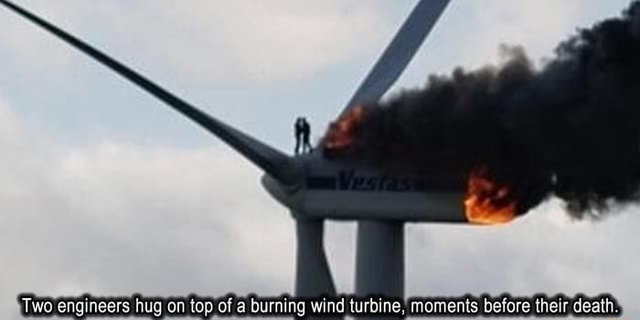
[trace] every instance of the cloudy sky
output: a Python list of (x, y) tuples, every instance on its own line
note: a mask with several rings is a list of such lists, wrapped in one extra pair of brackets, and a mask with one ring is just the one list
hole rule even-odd
[[(16, 295), (23, 291), (55, 296), (89, 292), (96, 295), (129, 294), (185, 295), (189, 293), (217, 296), (229, 292), (273, 295), (291, 291), (294, 261), (293, 224), (287, 212), (264, 193), (258, 183), (260, 172), (217, 140), (107, 70), (5, 10), (0, 9), (0, 251), (0, 313), (3, 318), (20, 318)], [(340, 109), (416, 1), (350, 0), (203, 1), (23, 0), (18, 2), (96, 45), (207, 111), (288, 152), (292, 146), (291, 123), (297, 115), (310, 117), (316, 137)], [(640, 225), (639, 207), (625, 207), (601, 222), (568, 220), (558, 202), (552, 200), (513, 224), (492, 229), (441, 225), (408, 225), (407, 230), (407, 295), (453, 295), (509, 292), (515, 295), (566, 293), (614, 294), (631, 317), (640, 315), (636, 299), (640, 294), (640, 244), (636, 231)], [(455, 66), (475, 67), (498, 61), (497, 47), (502, 43), (521, 44), (537, 62), (551, 54), (556, 44), (580, 27), (619, 13), (630, 0), (484, 0), (454, 0), (427, 42), (394, 89), (422, 86), (428, 74), (448, 72)], [(355, 236), (353, 223), (330, 223), (326, 235), (328, 254), (340, 292), (352, 292)]]

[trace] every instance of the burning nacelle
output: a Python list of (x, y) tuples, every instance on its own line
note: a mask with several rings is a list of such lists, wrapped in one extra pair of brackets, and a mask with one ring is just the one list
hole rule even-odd
[[(298, 201), (302, 204), (304, 211), (315, 212), (320, 216), (329, 216), (333, 218), (371, 218), (410, 221), (467, 222), (477, 224), (493, 224), (509, 222), (517, 216), (517, 200), (513, 196), (510, 187), (493, 181), (488, 171), (484, 168), (479, 168), (470, 173), (463, 170), (431, 170), (427, 172), (414, 172), (400, 168), (389, 168), (370, 166), (368, 171), (359, 171), (350, 168), (367, 168), (366, 164), (359, 162), (354, 163), (344, 159), (353, 159), (350, 155), (356, 142), (359, 124), (366, 119), (365, 107), (358, 106), (346, 113), (330, 126), (321, 144), (323, 154), (329, 161), (310, 161), (306, 168), (307, 174), (305, 189), (306, 193)], [(383, 173), (379, 173), (381, 169), (388, 169)]]
[(556, 50), (556, 55), (538, 68), (529, 60), (522, 48), (503, 47), (504, 60), (501, 64), (468, 71), (459, 67), (447, 76), (431, 76), (425, 87), (418, 90), (406, 90), (387, 100), (352, 108), (331, 125), (322, 143), (327, 157), (391, 172), (402, 172), (417, 176), (430, 177), (435, 173), (446, 172), (467, 177), (465, 210), (469, 220), (480, 224), (510, 221), (515, 217), (526, 213), (549, 197), (555, 196), (565, 201), (567, 211), (577, 217), (602, 215), (611, 203), (637, 201), (640, 196), (640, 2), (635, 0), (621, 17), (604, 20), (561, 43)]

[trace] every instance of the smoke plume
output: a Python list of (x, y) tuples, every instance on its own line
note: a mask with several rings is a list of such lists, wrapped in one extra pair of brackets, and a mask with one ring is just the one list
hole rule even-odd
[(603, 21), (588, 29), (582, 29), (558, 46), (553, 57), (538, 67), (534, 66), (521, 47), (503, 47), (504, 63), (471, 71), (458, 68), (447, 76), (430, 76), (424, 89), (405, 91), (388, 100), (366, 109), (366, 113), (353, 131), (353, 142), (341, 155), (383, 168), (425, 173), (435, 170), (468, 173), (480, 167), (498, 183), (510, 186), (518, 204), (517, 213), (522, 214), (552, 195), (565, 200), (569, 213), (578, 218), (588, 215), (599, 217), (613, 204), (638, 200), (640, 181), (640, 1), (636, 1), (619, 17)]

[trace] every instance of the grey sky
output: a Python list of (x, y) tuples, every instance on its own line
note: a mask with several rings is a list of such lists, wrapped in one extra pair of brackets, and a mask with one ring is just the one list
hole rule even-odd
[[(17, 293), (28, 291), (49, 295), (90, 293), (99, 294), (224, 294), (228, 292), (278, 294), (292, 289), (294, 237), (292, 222), (287, 213), (260, 189), (257, 170), (218, 141), (124, 81), (3, 9), (0, 14), (0, 149), (0, 310), (2, 315), (18, 318)], [(29, 0), (19, 2), (117, 57), (197, 105), (284, 150), (291, 151), (291, 121), (298, 115), (310, 116), (316, 137), (339, 111), (415, 1), (349, 0), (301, 1), (179, 1), (138, 0), (134, 1)], [(636, 207), (626, 208), (603, 222), (570, 222), (554, 200), (511, 225), (495, 228), (476, 228), (436, 225), (409, 225), (407, 235), (407, 295), (456, 295), (485, 292), (530, 295), (538, 292), (575, 294), (610, 292), (619, 299), (629, 317), (640, 315), (635, 299), (640, 295), (639, 242), (635, 231), (640, 224)], [(497, 47), (502, 43), (522, 44), (537, 61), (552, 52), (554, 46), (577, 28), (619, 13), (630, 1), (567, 0), (485, 1), (455, 0), (395, 89), (420, 86), (430, 72), (447, 72), (457, 65), (472, 67), (497, 61)], [(354, 223), (330, 224), (326, 237), (330, 260), (340, 291), (352, 291)]]

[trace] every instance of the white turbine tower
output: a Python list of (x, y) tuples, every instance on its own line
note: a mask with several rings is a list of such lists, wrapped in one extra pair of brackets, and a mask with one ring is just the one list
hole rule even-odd
[[(408, 177), (389, 176), (344, 160), (325, 159), (321, 152), (291, 157), (205, 113), (126, 66), (63, 30), (6, 0), (0, 0), (1, 4), (44, 29), (117, 73), (218, 137), (266, 173), (261, 180), (267, 191), (290, 210), (295, 221), (297, 239), (295, 289), (296, 296), (305, 297), (337, 294), (325, 253), (323, 242), (323, 228), (325, 219), (358, 220), (355, 282), (355, 293), (360, 296), (376, 294), (399, 298), (404, 296), (404, 223), (409, 222), (466, 222), (462, 201), (463, 191), (460, 176)], [(413, 11), (343, 110), (342, 115), (347, 114), (353, 106), (366, 105), (379, 101), (404, 70), (447, 6), (450, 0), (420, 0)]]

